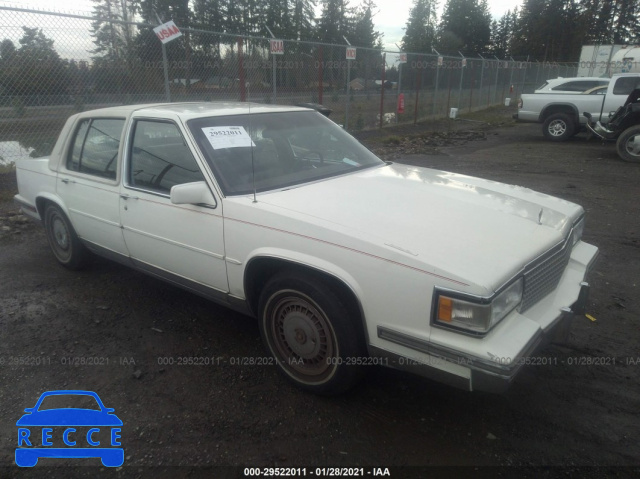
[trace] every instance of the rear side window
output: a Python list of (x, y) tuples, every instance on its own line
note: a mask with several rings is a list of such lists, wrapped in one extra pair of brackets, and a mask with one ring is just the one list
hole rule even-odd
[(575, 92), (583, 92), (594, 87), (607, 84), (607, 81), (585, 80), (578, 80), (564, 83), (552, 88), (552, 90), (568, 91)]
[(616, 80), (613, 90), (613, 94), (618, 95), (629, 95), (640, 83), (640, 79), (637, 77), (621, 77)]
[(189, 148), (186, 144), (177, 126), (170, 122), (146, 120), (138, 120), (135, 125), (129, 163), (128, 182), (130, 186), (154, 191), (165, 194), (169, 194), (171, 187), (175, 185), (205, 180), (199, 167)]
[(84, 119), (78, 126), (71, 150), (67, 159), (66, 168), (71, 171), (75, 171), (109, 179), (116, 179), (117, 160), (121, 136), (125, 121), (124, 119)]

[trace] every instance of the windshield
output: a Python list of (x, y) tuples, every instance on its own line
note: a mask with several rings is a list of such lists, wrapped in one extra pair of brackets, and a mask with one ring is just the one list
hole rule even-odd
[(101, 409), (95, 398), (89, 395), (69, 394), (65, 394), (63, 395), (52, 395), (44, 397), (37, 411), (41, 411), (53, 409), (70, 408), (96, 410), (101, 411)]
[(253, 193), (254, 189), (258, 192), (284, 188), (384, 164), (383, 162), (335, 123), (315, 111), (298, 111), (213, 117), (190, 120), (188, 126), (217, 178), (224, 195), (237, 195)]

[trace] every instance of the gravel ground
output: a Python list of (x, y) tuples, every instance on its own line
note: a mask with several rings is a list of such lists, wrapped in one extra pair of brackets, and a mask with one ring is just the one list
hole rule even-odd
[[(99, 464), (98, 460), (42, 460), (33, 472), (15, 469), (16, 419), (46, 390), (83, 389), (96, 391), (123, 421), (122, 440), (126, 458), (124, 466), (111, 474), (145, 477), (243, 477), (236, 469), (208, 469), (203, 466), (320, 467), (474, 466), (466, 473), (532, 477), (570, 476), (593, 477), (637, 477), (640, 473), (640, 337), (638, 308), (640, 273), (640, 165), (619, 161), (611, 144), (589, 143), (580, 135), (561, 145), (543, 140), (539, 125), (512, 124), (509, 109), (504, 108), (467, 117), (491, 123), (443, 122), (359, 134), (360, 139), (386, 159), (477, 176), (528, 187), (582, 204), (588, 212), (584, 240), (600, 247), (601, 255), (590, 280), (592, 291), (588, 312), (595, 320), (576, 318), (568, 347), (550, 346), (544, 353), (551, 364), (527, 367), (505, 395), (469, 393), (395, 371), (372, 368), (359, 388), (339, 398), (316, 397), (293, 388), (272, 367), (234, 365), (235, 358), (264, 356), (256, 321), (99, 257), (83, 272), (70, 272), (56, 265), (40, 226), (26, 221), (9, 201), (15, 189), (15, 174), (0, 174), (0, 476), (27, 476), (45, 472), (52, 475), (92, 477), (105, 468), (82, 466)], [(460, 469), (392, 469), (392, 477), (456, 477)], [(215, 364), (193, 366), (161, 364), (167, 358), (196, 357), (219, 358)], [(81, 364), (77, 358), (96, 358), (97, 364)], [(474, 469), (478, 466), (501, 466), (505, 469)]]

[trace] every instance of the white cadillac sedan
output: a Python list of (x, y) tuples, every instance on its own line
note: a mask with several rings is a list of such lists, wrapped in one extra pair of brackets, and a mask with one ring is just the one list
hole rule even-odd
[(317, 112), (303, 108), (239, 103), (191, 103), (124, 106), (80, 113), (69, 118), (50, 157), (17, 162), (19, 193), (15, 199), (26, 213), (43, 222), (52, 251), (63, 267), (82, 268), (89, 252), (108, 257), (257, 318), (265, 346), (282, 373), (299, 387), (321, 394), (339, 393), (351, 387), (369, 364), (408, 370), (468, 390), (503, 391), (546, 340), (566, 337), (574, 313), (582, 313), (589, 293), (585, 278), (597, 255), (597, 248), (581, 241), (585, 215), (581, 206), (520, 187), (441, 171), (383, 162), (332, 121)]

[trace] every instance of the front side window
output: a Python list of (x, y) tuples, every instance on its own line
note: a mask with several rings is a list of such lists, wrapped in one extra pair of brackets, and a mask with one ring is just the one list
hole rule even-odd
[(180, 184), (206, 180), (203, 175), (191, 151), (185, 142), (177, 126), (173, 123), (169, 122), (146, 120), (138, 120), (134, 127), (133, 139), (131, 148), (128, 175), (128, 182), (130, 186), (153, 191), (164, 194), (169, 194), (172, 186)]
[(117, 161), (121, 136), (125, 121), (124, 119), (84, 119), (78, 126), (71, 150), (67, 159), (66, 168), (70, 170), (110, 179), (116, 179)]
[(315, 111), (297, 111), (211, 117), (189, 120), (188, 126), (217, 178), (221, 188), (226, 195), (249, 194), (254, 191), (265, 191), (289, 187), (385, 164), (335, 123)]

